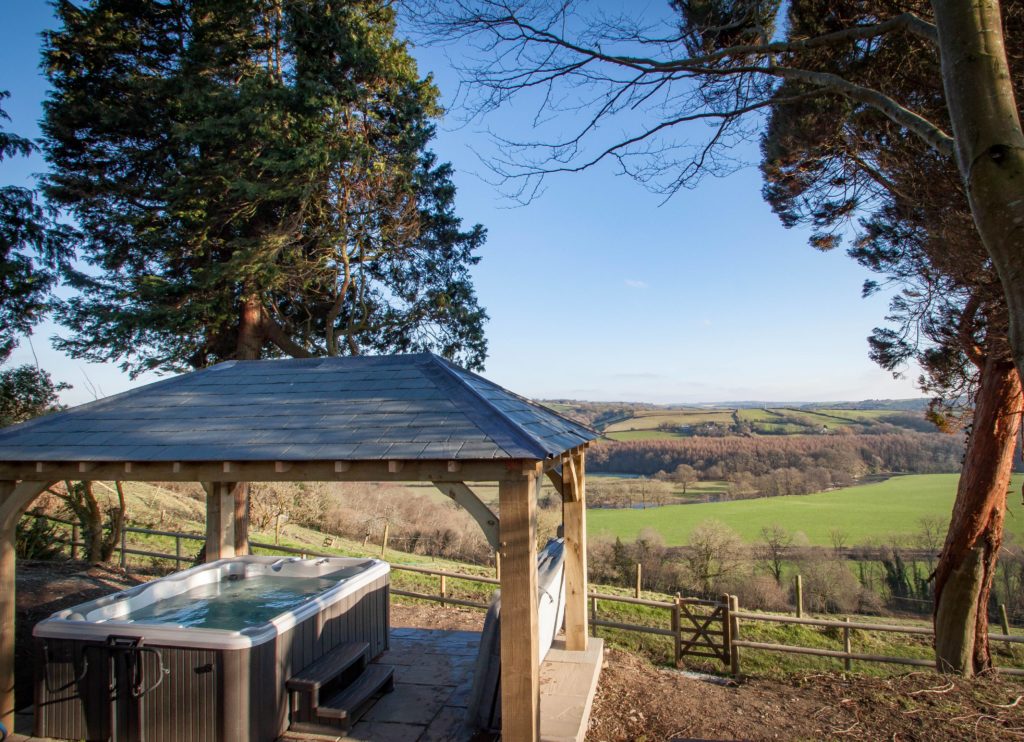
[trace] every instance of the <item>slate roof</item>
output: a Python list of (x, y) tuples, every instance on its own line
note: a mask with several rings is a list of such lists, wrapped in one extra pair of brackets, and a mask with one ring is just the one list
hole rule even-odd
[(189, 373), (0, 430), (0, 462), (71, 461), (239, 461), (544, 459), (598, 438), (597, 433), (430, 353), (406, 355), (226, 362), (201, 371)]

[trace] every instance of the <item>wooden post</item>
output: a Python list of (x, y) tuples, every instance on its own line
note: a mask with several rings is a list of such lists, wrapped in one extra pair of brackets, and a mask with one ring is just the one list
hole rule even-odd
[[(845, 617), (845, 623), (848, 625), (844, 627), (844, 652), (848, 655), (852, 653), (852, 649), (850, 621), (849, 617)], [(852, 660), (849, 656), (844, 659), (844, 669), (848, 672), (852, 670)]]
[(126, 567), (127, 553), (126, 554), (127, 544), (127, 524), (122, 524), (120, 539), (120, 566), (123, 571)]
[(389, 538), (389, 523), (385, 521), (382, 540), (381, 549), (381, 557), (383, 558), (385, 556)]
[(566, 605), (565, 610), (566, 647), (569, 651), (585, 651), (588, 645), (587, 605), (588, 583), (586, 523), (585, 455), (582, 450), (578, 453), (571, 454), (563, 458), (563, 470), (562, 474), (563, 526), (565, 562)]
[(795, 589), (796, 611), (796, 617), (801, 618), (803, 615), (803, 592), (802, 575), (798, 574), (795, 577)]
[(181, 571), (182, 561), (182, 553), (181, 540), (180, 536), (175, 536), (175, 557), (176, 571)]
[(731, 612), (731, 602), (729, 593), (721, 595), (721, 602), (723, 613), (722, 623), (723, 635), (723, 647), (726, 658), (731, 661), (732, 653), (734, 651), (732, 631)]
[[(275, 522), (274, 541), (275, 545), (279, 545), (279, 541), (281, 525), (281, 520), (282, 514), (278, 513), (275, 517)], [(365, 538), (363, 544), (364, 548), (366, 544)]]
[(637, 599), (641, 598), (642, 574), (642, 564), (638, 562), (635, 566), (635, 596)]
[(681, 664), (682, 656), (681, 617), (681, 607), (682, 599), (681, 595), (677, 594), (674, 599), (672, 613), (672, 626), (674, 650), (674, 660), (677, 667)]
[(233, 504), (233, 516), (234, 520), (233, 529), (234, 539), (233, 543), (235, 556), (248, 555), (250, 551), (248, 535), (249, 519), (249, 485), (246, 481), (231, 485)]
[(79, 528), (79, 524), (72, 524), (70, 551), (70, 556), (71, 560), (78, 560), (78, 542), (80, 538)]
[[(999, 606), (1001, 626), (1003, 634), (1009, 636), (1010, 634), (1010, 627), (1005, 603), (1001, 603)], [(1006, 647), (1013, 657), (1013, 651), (1014, 647), (1012, 642), (1006, 641)]]
[(441, 574), (443, 575), (439, 575), (440, 579), (440, 594), (441, 598), (440, 602), (443, 607), (446, 603), (445, 599), (447, 595), (446, 584), (446, 575)]
[(597, 597), (591, 597), (591, 604), (590, 618), (591, 628), (591, 635), (597, 637), (597, 629), (598, 601)]
[[(16, 527), (21, 516), (38, 494), (50, 486), (51, 482), (26, 482), (0, 481), (0, 721), (10, 732), (14, 732), (15, 644), (16, 599), (15, 595), (16, 551)], [(23, 671), (31, 671), (29, 667), (22, 667)]]
[(739, 678), (741, 674), (739, 648), (735, 645), (735, 641), (739, 640), (739, 620), (736, 615), (739, 611), (738, 597), (733, 595), (729, 597), (730, 634), (731, 638), (730, 643), (730, 657), (731, 671), (734, 677)]
[(494, 556), (495, 562), (495, 578), (500, 581), (501, 577), (501, 556), (500, 551), (496, 551)]
[(500, 635), (502, 727), (502, 739), (512, 742), (536, 742), (539, 738), (539, 650), (535, 479), (538, 474), (530, 472), (520, 479), (499, 482), (500, 542), (503, 566), (501, 584), (501, 630)]
[(235, 502), (232, 483), (211, 482), (202, 484), (207, 493), (206, 536), (206, 561), (210, 562), (235, 556)]

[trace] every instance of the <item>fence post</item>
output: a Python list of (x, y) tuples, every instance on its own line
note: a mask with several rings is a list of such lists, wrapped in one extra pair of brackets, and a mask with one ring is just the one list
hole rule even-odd
[(732, 594), (729, 598), (730, 642), (730, 657), (731, 671), (734, 677), (739, 678), (741, 674), (740, 659), (739, 648), (735, 645), (735, 641), (739, 640), (739, 620), (736, 615), (739, 611), (738, 597)]
[(672, 625), (674, 648), (674, 655), (675, 663), (677, 667), (681, 664), (682, 656), (681, 617), (681, 607), (682, 597), (678, 592), (673, 601), (672, 620)]
[(496, 550), (494, 555), (495, 563), (495, 578), (500, 581), (501, 577), (501, 557), (500, 552)]
[(71, 532), (70, 559), (77, 560), (78, 556), (78, 543), (80, 536), (78, 524), (73, 524)]
[(381, 555), (382, 559), (385, 556), (389, 537), (389, 523), (385, 522), (382, 541), (381, 548)]
[(121, 548), (120, 562), (120, 566), (122, 569), (126, 569), (126, 555), (127, 527), (122, 523), (120, 550)]
[[(845, 621), (846, 625), (843, 630), (844, 632), (844, 651), (847, 655), (852, 654), (851, 630), (850, 625), (850, 618), (846, 616)], [(852, 670), (852, 659), (848, 656), (844, 660), (844, 669), (848, 672)]]
[(635, 566), (636, 577), (635, 578), (635, 596), (637, 599), (641, 598), (642, 572), (642, 565), (638, 562)]
[(732, 641), (731, 612), (731, 604), (730, 595), (726, 593), (721, 596), (723, 640), (723, 649), (725, 657), (725, 662), (730, 664), (733, 650)]
[(446, 576), (442, 574), (443, 575), (439, 575), (440, 579), (440, 592), (441, 598), (440, 602), (443, 607), (446, 603)]
[(181, 545), (181, 537), (176, 535), (175, 538), (175, 555), (176, 571), (181, 571), (182, 556)]
[(795, 578), (796, 608), (796, 617), (800, 619), (803, 615), (803, 592), (802, 575), (797, 574)]
[[(1005, 602), (999, 605), (1001, 626), (1003, 634), (1008, 636), (1010, 633), (1010, 628)], [(1008, 641), (1006, 643), (1007, 650), (1013, 655), (1013, 643)]]
[(596, 597), (591, 597), (591, 618), (590, 623), (592, 636), (597, 637), (597, 626), (596, 624), (598, 612), (598, 601)]

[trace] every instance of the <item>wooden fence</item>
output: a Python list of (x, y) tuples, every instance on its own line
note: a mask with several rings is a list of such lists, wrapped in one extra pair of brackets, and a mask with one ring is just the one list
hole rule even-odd
[[(932, 628), (878, 623), (843, 621), (741, 611), (736, 596), (725, 595), (719, 600), (706, 600), (676, 596), (671, 602), (590, 592), (590, 626), (595, 636), (599, 628), (668, 637), (672, 640), (674, 661), (678, 667), (687, 657), (721, 661), (736, 677), (741, 674), (741, 650), (769, 651), (843, 660), (845, 669), (851, 670), (854, 662), (885, 663), (934, 668), (934, 660), (918, 658), (858, 653), (852, 651), (852, 639), (854, 631), (868, 631), (934, 637)], [(125, 527), (117, 551), (123, 568), (129, 555), (174, 561), (176, 570), (193, 562), (193, 558), (182, 554), (182, 541), (205, 541), (205, 535), (131, 527)], [(808, 626), (841, 631), (843, 647), (837, 650), (745, 640), (740, 637), (743, 623), (762, 622)], [(438, 590), (434, 594), (393, 588), (392, 594), (450, 605), (486, 609), (490, 603), (455, 597), (449, 592), (449, 579), (494, 586), (501, 584), (498, 578), (392, 563), (391, 570), (438, 577)], [(625, 623), (602, 617), (598, 607), (604, 602), (646, 607), (664, 612), (661, 626)], [(127, 533), (173, 537), (175, 541), (175, 554), (128, 548)], [(251, 541), (250, 548), (276, 553), (297, 555), (303, 558), (338, 556), (326, 552)], [(71, 527), (70, 537), (54, 539), (68, 545), (72, 558), (77, 558), (77, 549), (84, 544), (79, 538), (77, 524), (49, 516), (29, 514)], [(1024, 643), (1024, 636), (989, 633), (989, 641), (1010, 645)], [(996, 667), (999, 673), (1024, 676), (1024, 668)]]

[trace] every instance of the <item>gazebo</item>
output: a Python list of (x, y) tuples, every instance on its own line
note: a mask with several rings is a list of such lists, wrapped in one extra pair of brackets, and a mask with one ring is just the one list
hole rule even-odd
[[(519, 742), (540, 738), (536, 508), (538, 487), (546, 475), (562, 494), (566, 582), (565, 649), (583, 652), (588, 644), (585, 503), (585, 447), (598, 436), (591, 430), (431, 354), (226, 362), (0, 430), (0, 719), (11, 729), (14, 711), (15, 537), (18, 519), (41, 492), (60, 480), (197, 481), (207, 493), (206, 558), (211, 560), (246, 553), (246, 482), (345, 481), (430, 481), (471, 513), (501, 557), (501, 691), (503, 739)], [(465, 482), (497, 481), (500, 513), (496, 516)]]

